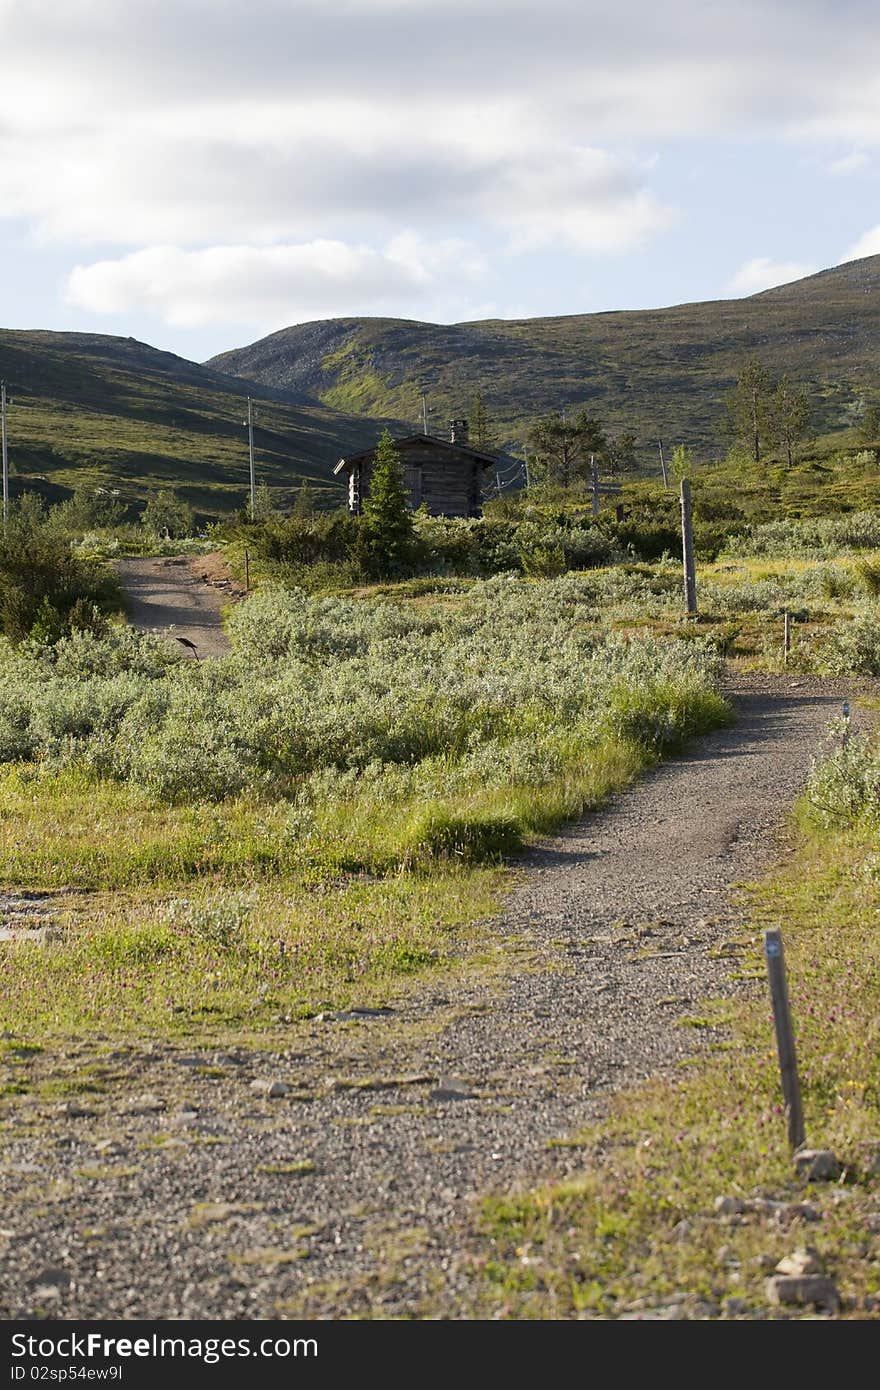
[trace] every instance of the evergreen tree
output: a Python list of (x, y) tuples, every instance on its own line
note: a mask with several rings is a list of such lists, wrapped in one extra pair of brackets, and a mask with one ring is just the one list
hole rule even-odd
[(308, 517), (313, 516), (316, 510), (315, 493), (308, 481), (304, 481), (298, 489), (292, 510), (292, 515), (296, 517)]
[(469, 420), (469, 440), (473, 447), (487, 453), (493, 453), (497, 442), (493, 421), (487, 411), (482, 393), (478, 392), (471, 401)]
[(612, 477), (632, 469), (635, 465), (635, 449), (637, 442), (637, 436), (633, 431), (625, 430), (614, 439), (610, 441), (607, 447), (607, 458), (609, 470)]
[(415, 533), (400, 455), (389, 430), (385, 428), (375, 451), (368, 493), (363, 505), (357, 549), (359, 562), (370, 576), (385, 578), (404, 572), (413, 562), (416, 548)]
[(734, 439), (746, 445), (755, 462), (760, 462), (762, 444), (766, 437), (770, 411), (770, 400), (773, 387), (768, 369), (756, 358), (751, 358), (741, 370), (736, 386), (727, 394), (727, 427)]
[(601, 422), (582, 411), (572, 420), (558, 410), (540, 419), (529, 432), (529, 442), (540, 471), (547, 481), (567, 486), (590, 475), (590, 455), (606, 458), (609, 446)]
[(880, 439), (880, 408), (876, 405), (871, 405), (864, 410), (858, 429), (858, 441), (864, 445), (876, 445)]
[(807, 432), (810, 414), (808, 397), (805, 390), (793, 386), (787, 376), (783, 376), (776, 388), (769, 403), (769, 431), (775, 445), (785, 449), (789, 468), (793, 465), (795, 447)]

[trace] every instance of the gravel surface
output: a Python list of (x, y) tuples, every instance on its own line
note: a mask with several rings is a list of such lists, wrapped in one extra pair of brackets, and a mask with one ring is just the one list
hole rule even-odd
[(413, 1316), (466, 1306), (470, 1265), (461, 1256), (474, 1197), (577, 1170), (578, 1150), (546, 1145), (600, 1116), (609, 1092), (673, 1066), (700, 1045), (699, 1032), (676, 1023), (705, 997), (752, 988), (734, 980), (745, 936), (730, 889), (783, 851), (776, 829), (802, 785), (827, 725), (853, 691), (842, 684), (749, 676), (732, 686), (739, 723), (701, 739), (617, 800), (527, 855), (521, 880), (493, 928), (500, 970), (444, 989), (436, 981), (384, 1010), (319, 1018), (291, 1028), (285, 1052), (188, 1053), (166, 1043), (108, 1049), (106, 1043), (19, 1063), (34, 1076), (89, 1076), (107, 1089), (61, 1101), (21, 1094), (3, 1099), (0, 1315), (4, 1318), (222, 1318)]
[[(139, 630), (167, 636), (171, 640), (184, 638), (195, 646), (199, 657), (225, 655), (230, 645), (222, 625), (222, 610), (237, 593), (230, 581), (217, 574), (216, 567), (207, 563), (212, 557), (124, 558), (114, 564), (125, 595), (129, 621)], [(195, 655), (189, 647), (183, 646), (184, 652), (195, 659)]]

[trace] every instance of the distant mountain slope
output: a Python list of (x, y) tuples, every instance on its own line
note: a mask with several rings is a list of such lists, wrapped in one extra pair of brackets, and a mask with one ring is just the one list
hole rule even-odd
[(404, 320), (347, 318), (308, 323), (282, 330), (252, 345), (214, 357), (208, 365), (267, 385), (313, 394), (332, 407), (418, 421), (424, 388), (440, 433), (447, 419), (467, 412), (472, 395), (480, 389), (498, 424), (501, 440), (515, 448), (531, 419), (553, 408), (584, 406), (613, 428), (634, 427), (645, 449), (656, 450), (656, 441), (686, 442), (712, 454), (724, 450), (720, 430), (724, 396), (745, 358), (755, 352), (778, 374), (785, 372), (812, 389), (815, 427), (825, 433), (851, 422), (846, 413), (863, 391), (870, 400), (880, 400), (880, 257), (874, 255), (744, 299), (682, 305), (669, 308), (512, 321), (496, 320), (443, 326)]
[(129, 504), (142, 500), (151, 484), (170, 484), (204, 516), (233, 510), (245, 502), (249, 484), (246, 414), (246, 395), (253, 395), (256, 409), (255, 458), (257, 480), (269, 484), (280, 506), (289, 504), (295, 488), (306, 478), (335, 502), (343, 500), (343, 487), (332, 476), (332, 466), (348, 448), (361, 447), (379, 432), (377, 425), (332, 409), (299, 390), (288, 392), (241, 380), (130, 339), (73, 333), (0, 331), (0, 371), (13, 402), (9, 410), (9, 443), (13, 496), (29, 487), (56, 498), (80, 481), (117, 489)]

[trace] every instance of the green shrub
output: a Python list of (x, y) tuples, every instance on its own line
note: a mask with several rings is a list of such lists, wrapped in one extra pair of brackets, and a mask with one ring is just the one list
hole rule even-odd
[(810, 815), (824, 827), (848, 827), (863, 819), (877, 820), (880, 815), (880, 750), (864, 736), (849, 734), (845, 721), (841, 720), (831, 727), (831, 737), (839, 741), (839, 745), (829, 757), (814, 763), (807, 787), (806, 798)]

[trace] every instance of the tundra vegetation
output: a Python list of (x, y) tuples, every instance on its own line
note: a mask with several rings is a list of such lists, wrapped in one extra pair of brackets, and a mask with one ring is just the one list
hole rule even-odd
[[(528, 1318), (594, 1316), (767, 1317), (766, 1279), (780, 1259), (806, 1244), (837, 1285), (843, 1317), (874, 1320), (880, 1307), (880, 1266), (876, 1246), (880, 1160), (880, 1052), (877, 1031), (880, 990), (875, 962), (880, 944), (880, 752), (875, 741), (831, 729), (829, 749), (818, 760), (793, 826), (794, 852), (776, 872), (743, 893), (750, 929), (742, 938), (738, 970), (744, 979), (765, 979), (757, 935), (760, 928), (783, 925), (808, 1140), (835, 1153), (843, 1168), (840, 1182), (808, 1183), (795, 1176), (780, 1101), (778, 1071), (764, 990), (747, 1002), (717, 1001), (692, 1020), (710, 1042), (708, 1055), (674, 1076), (615, 1098), (604, 1121), (570, 1140), (583, 1151), (583, 1176), (570, 1182), (484, 1202), (474, 1260), (483, 1273), (478, 1315)], [(785, 1310), (788, 1317), (816, 1317), (809, 1305)]]
[[(364, 553), (359, 520), (302, 506), (296, 516), (241, 517), (208, 537), (238, 564), (247, 545), (258, 591), (229, 612), (230, 656), (196, 664), (113, 621), (113, 588), (99, 562), (125, 534), (99, 519), (18, 503), (4, 548), (0, 697), (0, 882), (46, 890), (59, 930), (44, 946), (4, 943), (0, 1025), (16, 1047), (46, 1046), (59, 1037), (134, 1034), (263, 1040), (277, 1027), (320, 1009), (383, 1001), (426, 973), (486, 967), (486, 921), (511, 880), (503, 862), (518, 846), (607, 797), (689, 736), (729, 717), (717, 685), (723, 665), (782, 671), (782, 614), (794, 619), (789, 671), (880, 676), (878, 469), (871, 447), (831, 457), (753, 466), (736, 454), (719, 470), (693, 469), (700, 617), (683, 619), (675, 494), (650, 481), (625, 482), (625, 518), (592, 517), (583, 488), (545, 484), (526, 497), (497, 499), (481, 522), (414, 516), (406, 550)], [(686, 1289), (709, 1305), (760, 1307), (767, 1256), (785, 1254), (791, 1235), (751, 1220), (730, 1224), (713, 1209), (719, 1192), (795, 1199), (764, 1000), (705, 1007), (718, 1047), (679, 1077), (618, 1099), (601, 1130), (584, 1135), (584, 1180), (486, 1205), (482, 1309), (517, 1317), (611, 1314), (640, 1299), (652, 1307)], [(840, 1272), (855, 1317), (880, 1293), (880, 1271), (864, 1240), (876, 1211), (877, 1072), (878, 762), (871, 743), (852, 739), (817, 765), (793, 832), (797, 853), (747, 898), (752, 927), (784, 921), (793, 1003), (798, 1019), (808, 1131), (843, 1154), (850, 1181), (841, 1200), (820, 1198), (819, 1243)], [(744, 940), (746, 976), (762, 975), (753, 932)], [(43, 553), (49, 581), (30, 592)]]
[[(4, 882), (78, 888), (105, 895), (99, 916), (35, 959), (24, 946), (11, 950), (0, 991), (7, 1026), (43, 1032), (119, 1014), (119, 984), (127, 986), (125, 1018), (132, 1028), (176, 1021), (182, 999), (193, 1005), (182, 1025), (192, 1030), (203, 1015), (206, 972), (223, 998), (223, 1017), (252, 1019), (255, 990), (270, 985), (259, 1016), (316, 1008), (330, 993), (338, 1004), (358, 980), (374, 982), (436, 962), (447, 917), (486, 909), (501, 856), (607, 795), (684, 738), (728, 717), (715, 687), (719, 663), (711, 643), (609, 631), (596, 622), (595, 593), (574, 575), (535, 584), (511, 577), (476, 584), (449, 605), (315, 597), (279, 589), (262, 591), (230, 615), (231, 656), (209, 662), (186, 662), (155, 641), (119, 626), (3, 648), (0, 695), (0, 759), (3, 765), (0, 877)], [(321, 902), (333, 927), (323, 934), (305, 906)]]

